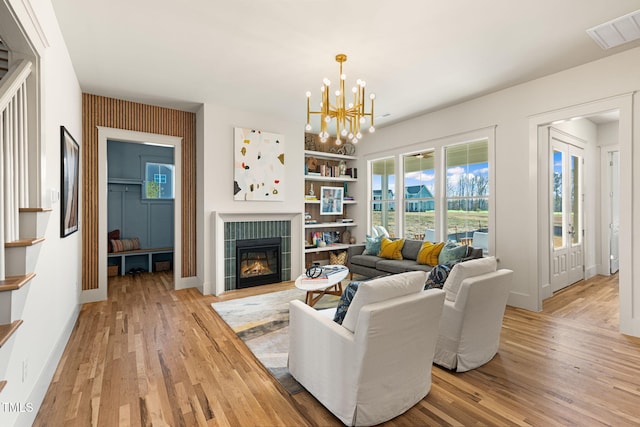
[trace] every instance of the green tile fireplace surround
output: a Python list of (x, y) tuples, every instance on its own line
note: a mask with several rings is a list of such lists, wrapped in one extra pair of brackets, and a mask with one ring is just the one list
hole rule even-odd
[(225, 291), (236, 289), (236, 241), (244, 239), (261, 239), (275, 237), (281, 237), (281, 273), (283, 282), (291, 280), (291, 221), (287, 220), (277, 220), (261, 221), (250, 221), (224, 222), (224, 287)]

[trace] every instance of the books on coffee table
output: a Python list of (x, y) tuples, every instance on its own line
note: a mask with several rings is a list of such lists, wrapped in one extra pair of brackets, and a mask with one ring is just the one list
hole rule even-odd
[(311, 277), (303, 276), (301, 279), (301, 283), (306, 284), (316, 284), (320, 285), (322, 284), (329, 283), (329, 276), (336, 274), (347, 269), (345, 266), (326, 266), (322, 268), (322, 273), (317, 277)]

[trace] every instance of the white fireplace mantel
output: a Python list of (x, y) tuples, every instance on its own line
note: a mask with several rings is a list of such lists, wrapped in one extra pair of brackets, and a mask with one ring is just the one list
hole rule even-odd
[(281, 212), (243, 212), (221, 211), (213, 211), (211, 217), (211, 233), (212, 273), (214, 288), (204, 292), (219, 295), (224, 293), (224, 274), (225, 270), (224, 249), (224, 223), (231, 222), (291, 221), (291, 277), (296, 277), (301, 274), (304, 262), (303, 255), (303, 214), (300, 212), (285, 211)]

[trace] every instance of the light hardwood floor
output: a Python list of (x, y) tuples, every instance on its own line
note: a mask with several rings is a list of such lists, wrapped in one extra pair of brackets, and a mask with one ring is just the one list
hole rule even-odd
[[(210, 307), (211, 302), (293, 287), (291, 282), (226, 293), (223, 298), (202, 295), (196, 290), (171, 291), (171, 275), (146, 273), (135, 277), (119, 277), (109, 283), (109, 301), (84, 306), (36, 420), (36, 426), (304, 426), (332, 426), (341, 424), (305, 391), (291, 397), (268, 373), (245, 346)], [(403, 415), (385, 424), (391, 426), (489, 425), (493, 426), (640, 425), (640, 340), (618, 333), (617, 276), (593, 278), (560, 292), (545, 302), (543, 312), (538, 313), (507, 307), (499, 352), (487, 365), (461, 375), (433, 366), (433, 386), (427, 397)]]

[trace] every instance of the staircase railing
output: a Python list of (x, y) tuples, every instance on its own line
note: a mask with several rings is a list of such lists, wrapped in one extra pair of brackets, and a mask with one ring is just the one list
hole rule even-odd
[(0, 163), (0, 200), (4, 201), (0, 212), (0, 280), (5, 280), (5, 268), (4, 243), (19, 240), (19, 208), (28, 206), (28, 136), (27, 86), (26, 82), (31, 72), (32, 66), (31, 62), (24, 60), (20, 60), (0, 79), (0, 152), (2, 156)]

